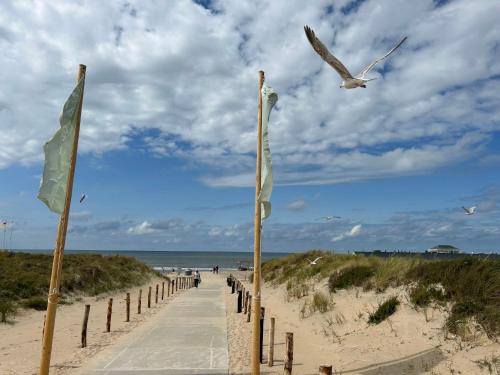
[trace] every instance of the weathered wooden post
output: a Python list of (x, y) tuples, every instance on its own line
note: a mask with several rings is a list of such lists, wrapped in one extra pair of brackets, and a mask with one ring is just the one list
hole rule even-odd
[(332, 375), (332, 366), (322, 365), (319, 368), (319, 375)]
[(175, 284), (175, 289), (177, 293), (178, 290), (178, 285), (179, 279), (177, 276)]
[(162, 283), (162, 287), (161, 300), (164, 300), (164, 292), (165, 282), (163, 281)]
[(148, 296), (147, 307), (150, 308), (151, 308), (151, 302), (152, 288), (153, 287), (149, 286)]
[(275, 325), (275, 318), (271, 316), (270, 320), (269, 341), (268, 363), (268, 367), (272, 367), (274, 362), (274, 345)]
[(170, 280), (171, 279), (167, 280), (167, 297), (170, 297), (170, 288), (171, 282)]
[(246, 291), (245, 295), (244, 304), (244, 314), (247, 314), (248, 310), (249, 298), (249, 291)]
[(293, 357), (293, 333), (291, 332), (287, 332), (286, 335), (285, 359), (284, 360), (284, 375), (291, 375), (292, 373)]
[(232, 280), (231, 289), (231, 294), (234, 294), (235, 292), (236, 283), (235, 280)]
[(242, 311), (242, 298), (243, 294), (242, 290), (240, 290), (238, 291), (237, 304), (237, 313), (241, 313)]
[(155, 304), (159, 303), (158, 302), (159, 292), (159, 286), (160, 285), (156, 284), (156, 288), (155, 299)]
[(141, 314), (141, 310), (142, 298), (142, 289), (139, 290), (138, 301), (138, 314)]
[(251, 300), (251, 295), (249, 295), (248, 305), (248, 309), (247, 322), (250, 322), (251, 320), (251, 311), (252, 307)]
[(265, 308), (261, 306), (260, 312), (260, 335), (259, 339), (260, 353), (259, 357), (261, 365), (263, 362), (263, 345), (264, 327)]
[(112, 307), (113, 302), (113, 298), (110, 298), (108, 303), (107, 318), (106, 328), (106, 332), (110, 332), (111, 328)]
[(126, 322), (129, 322), (130, 320), (130, 293), (126, 293), (126, 300), (125, 298), (126, 304)]
[(86, 304), (85, 307), (84, 317), (83, 320), (81, 334), (81, 347), (84, 348), (87, 346), (87, 330), (90, 307), (90, 304)]
[(171, 282), (171, 288), (172, 286), (171, 294), (174, 295), (175, 283), (175, 279), (172, 279)]

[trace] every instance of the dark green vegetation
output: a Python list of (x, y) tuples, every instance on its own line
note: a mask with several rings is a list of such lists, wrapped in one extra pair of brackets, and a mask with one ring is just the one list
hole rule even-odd
[[(264, 281), (276, 284), (287, 283), (287, 288), (292, 297), (298, 298), (302, 295), (307, 295), (308, 283), (316, 280), (328, 278), (330, 291), (358, 286), (366, 290), (381, 292), (390, 287), (405, 285), (411, 286), (409, 295), (412, 303), (418, 307), (425, 307), (432, 303), (449, 304), (451, 310), (447, 323), (448, 330), (453, 333), (470, 318), (474, 317), (490, 337), (498, 337), (500, 333), (500, 259), (482, 259), (467, 257), (454, 260), (426, 260), (409, 257), (395, 257), (385, 258), (373, 256), (337, 254), (321, 251), (310, 251), (306, 253), (294, 254), (265, 262), (262, 269)], [(305, 258), (313, 259), (320, 256), (322, 257), (314, 267)]]
[(397, 297), (393, 296), (388, 299), (379, 305), (376, 311), (370, 314), (368, 322), (371, 324), (378, 324), (385, 320), (388, 317), (395, 313), (396, 309), (399, 304)]
[[(94, 296), (98, 294), (127, 288), (145, 283), (156, 273), (137, 259), (120, 255), (106, 256), (98, 254), (69, 254), (64, 256), (61, 286), (61, 303), (68, 303), (68, 297), (80, 294)], [(52, 256), (45, 254), (18, 253), (2, 251), (0, 255), (0, 312), (2, 321), (15, 314), (16, 307), (19, 306), (41, 310), (45, 309), (52, 265)]]

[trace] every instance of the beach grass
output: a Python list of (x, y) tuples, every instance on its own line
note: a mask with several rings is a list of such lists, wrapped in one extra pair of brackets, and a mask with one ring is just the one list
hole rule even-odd
[[(143, 284), (157, 273), (135, 258), (118, 255), (105, 256), (100, 254), (69, 254), (64, 256), (61, 280), (61, 303), (69, 303), (68, 297), (81, 295), (94, 296), (99, 294), (123, 289)], [(36, 254), (0, 251), (0, 312), (6, 311), (3, 321), (15, 313), (16, 307), (24, 307), (39, 310), (45, 310), (52, 265), (52, 256), (47, 254)]]
[[(381, 292), (390, 287), (409, 286), (410, 301), (417, 307), (425, 307), (432, 303), (449, 303), (451, 307), (449, 316), (446, 324), (450, 332), (455, 333), (473, 317), (490, 337), (499, 337), (500, 330), (500, 259), (483, 259), (468, 257), (452, 260), (426, 260), (416, 257), (393, 257), (387, 258), (372, 256), (345, 254), (336, 254), (332, 252), (313, 250), (304, 253), (293, 254), (265, 262), (262, 267), (263, 280), (275, 284), (287, 283), (287, 288), (295, 298), (300, 298), (300, 293), (295, 293), (295, 289), (305, 290), (308, 284), (327, 278), (330, 292), (340, 289), (347, 289), (353, 287), (362, 287), (366, 290)], [(322, 257), (317, 265), (311, 266), (307, 260)]]
[(378, 307), (373, 313), (369, 314), (368, 322), (371, 324), (378, 324), (380, 323), (396, 312), (397, 307), (400, 303), (397, 297), (393, 296), (381, 303)]

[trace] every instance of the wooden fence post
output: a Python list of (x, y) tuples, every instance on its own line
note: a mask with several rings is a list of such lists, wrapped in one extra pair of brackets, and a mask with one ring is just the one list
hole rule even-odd
[(138, 301), (138, 314), (141, 314), (141, 310), (142, 296), (142, 289), (139, 290)]
[(285, 351), (284, 370), (284, 375), (291, 375), (292, 373), (293, 357), (293, 333), (291, 332), (287, 332), (286, 335), (286, 347)]
[(87, 346), (87, 330), (90, 307), (90, 304), (86, 304), (85, 307), (84, 317), (83, 320), (81, 334), (81, 347), (84, 348)]
[(149, 286), (148, 296), (148, 300), (147, 307), (150, 308), (151, 306), (151, 300), (152, 288), (153, 287)]
[(235, 293), (235, 289), (236, 283), (233, 279), (232, 281), (231, 288), (231, 294), (234, 294)]
[(241, 313), (242, 311), (242, 297), (243, 295), (242, 290), (240, 290), (238, 291), (237, 304), (237, 313)]
[(176, 280), (175, 284), (175, 288), (176, 292), (177, 292), (179, 288), (178, 289), (179, 277), (177, 277)]
[(263, 342), (264, 330), (264, 326), (265, 308), (261, 306), (260, 317), (260, 357), (260, 363), (263, 363)]
[(106, 332), (110, 332), (111, 328), (112, 307), (113, 302), (113, 298), (110, 298), (108, 304), (107, 317), (106, 328)]
[(171, 279), (167, 280), (167, 297), (170, 297), (170, 288), (171, 282), (170, 280)]
[(126, 304), (126, 322), (129, 322), (130, 320), (130, 293), (126, 293), (126, 300), (125, 298)]
[(319, 368), (319, 374), (322, 375), (332, 375), (332, 366), (322, 365)]
[(244, 314), (247, 314), (248, 309), (249, 295), (249, 291), (246, 291), (245, 295), (244, 304)]
[(164, 300), (164, 292), (165, 282), (163, 281), (162, 283), (162, 287), (161, 300)]
[(252, 307), (251, 300), (251, 295), (249, 295), (248, 303), (248, 307), (247, 322), (250, 322), (251, 318), (251, 311)]
[(155, 304), (159, 303), (158, 302), (159, 292), (159, 286), (160, 285), (156, 284), (156, 288), (155, 299)]
[(274, 362), (274, 345), (275, 325), (275, 318), (271, 316), (270, 320), (269, 341), (268, 363), (268, 367), (272, 367)]

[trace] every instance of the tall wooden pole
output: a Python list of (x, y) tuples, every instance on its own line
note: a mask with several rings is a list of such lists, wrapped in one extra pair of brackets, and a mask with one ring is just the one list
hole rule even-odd
[(254, 259), (252, 307), (252, 338), (251, 365), (252, 375), (260, 375), (260, 322), (261, 300), (260, 280), (261, 278), (261, 205), (258, 199), (261, 188), (262, 143), (262, 88), (264, 81), (264, 72), (259, 70), (258, 122), (257, 135), (256, 180), (255, 211), (254, 224)]
[[(75, 132), (71, 157), (70, 162), (70, 168), (67, 180), (64, 208), (59, 221), (58, 231), (54, 253), (50, 283), (46, 316), (45, 329), (42, 342), (42, 347), (39, 375), (48, 375), (49, 371), (57, 306), (59, 297), (63, 257), (70, 209), (75, 168), (77, 155), (83, 97), (84, 83), (82, 84), (82, 94), (76, 120)], [(81, 79), (85, 79), (86, 65), (79, 65), (77, 80), (78, 83)]]

